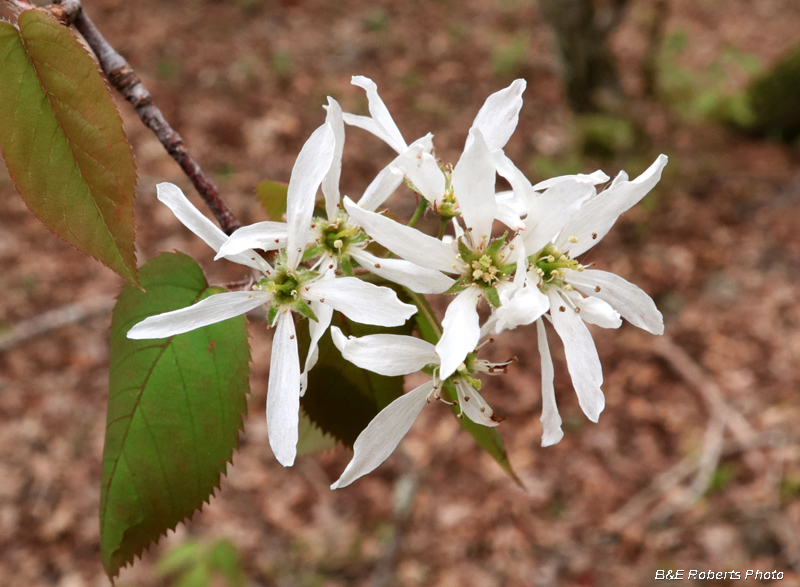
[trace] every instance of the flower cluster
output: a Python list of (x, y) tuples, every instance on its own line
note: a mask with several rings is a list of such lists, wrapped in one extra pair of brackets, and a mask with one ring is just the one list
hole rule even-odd
[[(415, 337), (385, 334), (349, 338), (333, 326), (330, 334), (344, 358), (361, 368), (391, 376), (425, 372), (431, 379), (393, 402), (375, 417), (354, 443), (354, 457), (333, 488), (342, 487), (375, 469), (390, 455), (431, 397), (457, 405), (460, 416), (484, 426), (497, 426), (500, 421), (482, 395), (480, 376), (506, 372), (509, 363), (490, 363), (477, 357), (484, 343), (503, 331), (534, 323), (541, 362), (543, 446), (555, 444), (563, 437), (553, 384), (554, 372), (545, 325), (549, 321), (564, 345), (568, 368), (582, 411), (594, 422), (604, 407), (602, 368), (587, 323), (606, 328), (619, 328), (622, 318), (654, 334), (663, 333), (663, 319), (650, 296), (615, 274), (585, 267), (576, 259), (605, 237), (619, 216), (643, 198), (659, 180), (668, 158), (662, 154), (643, 174), (631, 181), (623, 171), (601, 192), (597, 188), (611, 179), (602, 172), (558, 177), (533, 185), (502, 151), (516, 128), (526, 82), (520, 79), (489, 97), (473, 121), (461, 156), (454, 166), (435, 159), (431, 133), (408, 145), (370, 79), (356, 75), (352, 82), (366, 91), (370, 116), (343, 113), (336, 100), (328, 99), (326, 122), (312, 134), (298, 156), (288, 187), (286, 222), (262, 222), (241, 228), (228, 238), (197, 211), (174, 184), (159, 184), (157, 197), (222, 257), (253, 269), (259, 274), (251, 290), (216, 294), (190, 307), (148, 318), (128, 331), (129, 338), (161, 338), (185, 332), (266, 306), (270, 324), (275, 326), (267, 403), (268, 438), (278, 461), (289, 467), (296, 456), (299, 401), (307, 386), (307, 374), (317, 361), (318, 345), (336, 310), (356, 322), (389, 327), (403, 324), (418, 308), (400, 301), (394, 291), (358, 278), (367, 271), (419, 294), (444, 294), (450, 299), (436, 345)], [(374, 133), (398, 154), (376, 177), (356, 203), (338, 190), (346, 124)], [(438, 239), (416, 229), (413, 222), (402, 224), (377, 211), (403, 182), (421, 198), (418, 210), (438, 215), (442, 226)], [(294, 314), (307, 319), (311, 343), (302, 368), (297, 347)], [(314, 217), (315, 197), (320, 187), (325, 201), (325, 217)], [(512, 187), (509, 191), (495, 192), (498, 174)], [(382, 257), (368, 249), (374, 241), (390, 252)], [(478, 308), (482, 303), (490, 310), (482, 325)], [(272, 263), (255, 250), (271, 251)], [(506, 227), (496, 231), (496, 221)]]

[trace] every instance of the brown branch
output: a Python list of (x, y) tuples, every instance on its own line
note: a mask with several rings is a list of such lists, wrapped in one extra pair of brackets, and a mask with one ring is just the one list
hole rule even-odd
[(122, 56), (108, 43), (82, 8), (80, 0), (55, 0), (56, 4), (49, 6), (50, 12), (65, 24), (73, 24), (94, 52), (101, 67), (110, 83), (126, 100), (132, 104), (143, 123), (153, 131), (166, 150), (180, 166), (210, 209), (224, 232), (230, 234), (242, 225), (222, 200), (215, 184), (206, 174), (184, 146), (182, 138), (169, 124), (158, 107), (154, 105), (152, 96), (142, 83), (139, 77)]

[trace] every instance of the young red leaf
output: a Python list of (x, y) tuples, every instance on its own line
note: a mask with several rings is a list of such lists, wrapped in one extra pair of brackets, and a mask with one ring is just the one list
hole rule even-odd
[(131, 150), (124, 133), (121, 119), (107, 87), (93, 59), (69, 31), (43, 10), (23, 11), (18, 20), (19, 29), (7, 22), (0, 22), (0, 142), (0, 148), (14, 184), (30, 209), (45, 226), (78, 249), (99, 260), (133, 284), (138, 284), (134, 246), (134, 223), (133, 202), (136, 183), (136, 172)]

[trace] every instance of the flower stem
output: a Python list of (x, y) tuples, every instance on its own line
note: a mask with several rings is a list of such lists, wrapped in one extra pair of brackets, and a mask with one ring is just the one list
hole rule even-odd
[(419, 310), (415, 316), (416, 321), (423, 339), (430, 343), (435, 345), (439, 340), (443, 332), (441, 324), (424, 296), (415, 292), (407, 288), (403, 288), (406, 294)]
[(445, 234), (448, 220), (444, 218), (442, 218), (440, 222), (440, 223), (439, 231), (437, 239), (442, 240)]
[(407, 226), (414, 227), (416, 223), (423, 214), (427, 208), (428, 203), (426, 199), (422, 198)]

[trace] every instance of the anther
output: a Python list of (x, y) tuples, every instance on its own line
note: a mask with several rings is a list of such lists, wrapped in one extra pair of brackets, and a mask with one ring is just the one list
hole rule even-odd
[(464, 398), (465, 401), (469, 401), (470, 399), (470, 397), (466, 396)]
[(325, 301), (324, 298), (322, 298), (318, 301), (321, 303), (325, 303), (323, 302)]
[(279, 239), (275, 239), (274, 241), (275, 243), (279, 243)]
[(595, 240), (598, 238), (598, 234), (595, 232), (593, 232), (592, 235), (592, 239)]
[(290, 335), (290, 340), (293, 340), (295, 337), (295, 335)]
[(580, 313), (581, 310), (580, 307), (575, 307), (574, 309), (575, 313)]
[(565, 306), (560, 306), (559, 310), (562, 312), (565, 312), (566, 310)]
[(574, 236), (570, 236), (568, 239), (568, 241), (572, 243), (576, 243), (579, 241), (578, 237)]
[(374, 266), (376, 267), (374, 268), (381, 268), (381, 265), (378, 263), (377, 262)]
[(485, 407), (481, 407), (480, 410), (482, 413), (485, 412)]
[(595, 288), (595, 292), (599, 292), (601, 291), (601, 287), (600, 286), (596, 286)]
[(570, 284), (566, 284), (564, 288), (567, 291), (573, 291), (574, 289), (574, 287)]
[(340, 249), (342, 248), (344, 243), (343, 242), (341, 239), (336, 239), (333, 244), (335, 248)]

